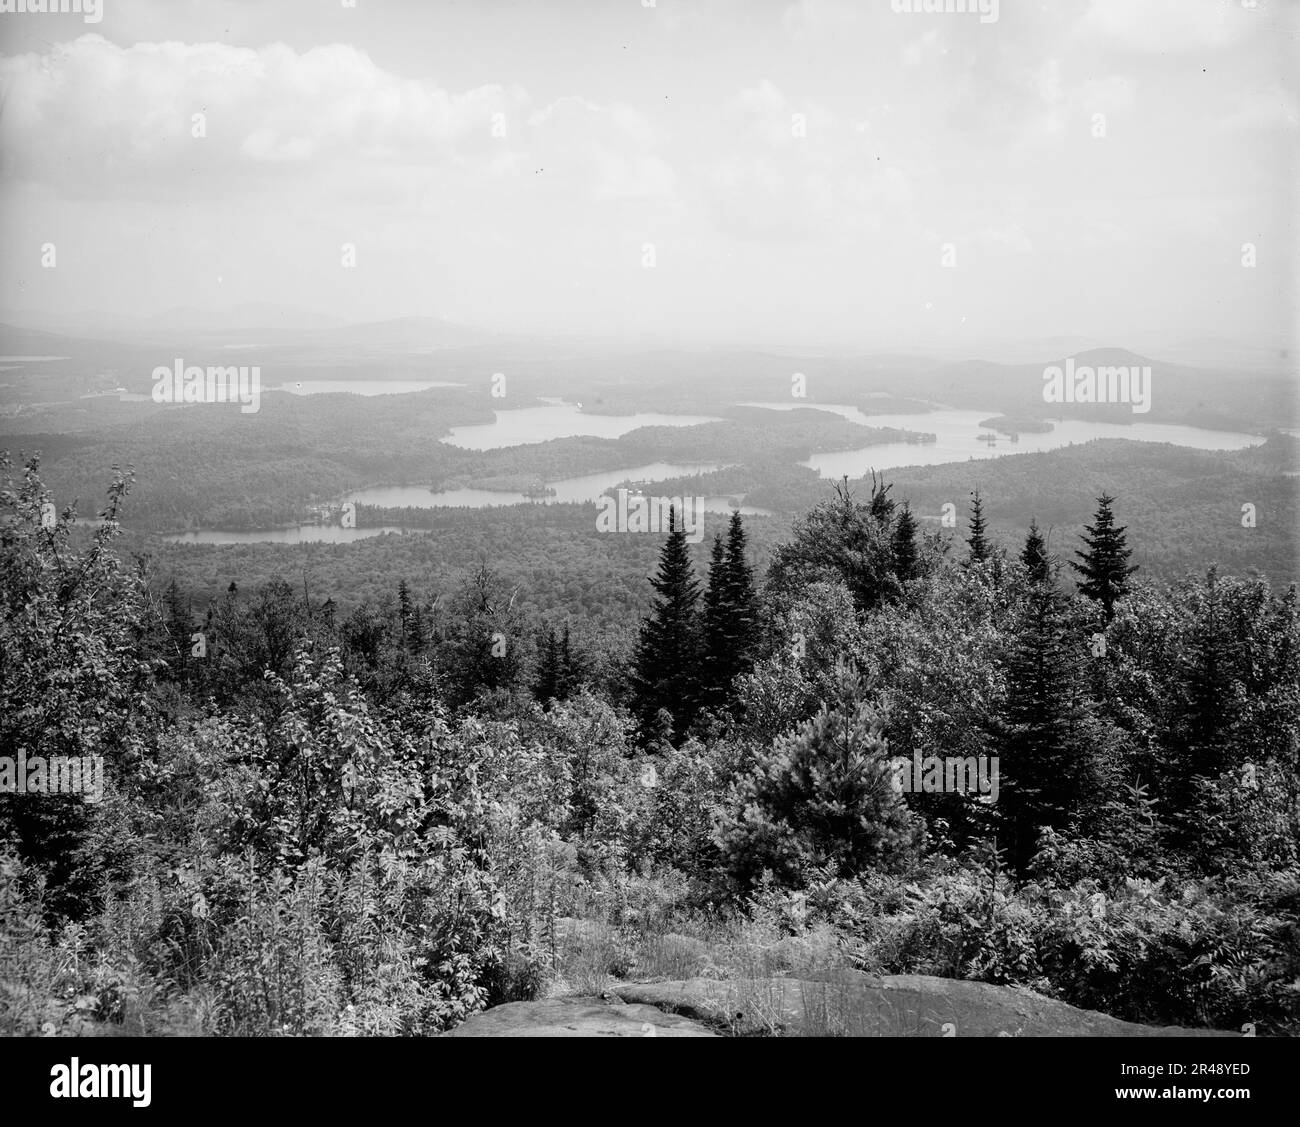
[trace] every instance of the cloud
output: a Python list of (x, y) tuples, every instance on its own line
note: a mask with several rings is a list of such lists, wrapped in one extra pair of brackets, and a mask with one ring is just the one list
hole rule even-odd
[(299, 51), (278, 42), (255, 50), (214, 43), (140, 43), (125, 48), (91, 34), (41, 55), (27, 54), (0, 60), (0, 76), (8, 95), (0, 127), (8, 176), (57, 188), (68, 195), (197, 195), (235, 190), (241, 180), (340, 162), (433, 167), (475, 155), (490, 159), (494, 113), (507, 118), (527, 101), (523, 89), (490, 85), (455, 94), (427, 80), (400, 78), (381, 69), (363, 52), (340, 44)]

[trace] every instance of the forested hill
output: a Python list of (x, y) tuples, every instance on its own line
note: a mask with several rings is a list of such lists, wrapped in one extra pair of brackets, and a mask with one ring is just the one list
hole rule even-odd
[[(1106, 440), (1044, 453), (893, 471), (894, 495), (909, 502), (921, 523), (952, 540), (963, 534), (970, 491), (980, 488), (993, 541), (1014, 548), (1032, 516), (1049, 532), (1052, 549), (1070, 557), (1094, 497), (1103, 490), (1121, 498), (1143, 580), (1172, 581), (1217, 562), (1225, 571), (1245, 575), (1257, 571), (1279, 586), (1300, 577), (1300, 548), (1290, 524), (1300, 504), (1296, 439), (1279, 436), (1260, 447), (1233, 453), (1193, 451), (1165, 445)], [(424, 597), (450, 597), (469, 574), (485, 561), (541, 615), (570, 615), (629, 638), (649, 596), (645, 578), (653, 568), (658, 545), (655, 537), (600, 535), (593, 505), (523, 506), (488, 509), (359, 510), (362, 524), (399, 526), (409, 521), (419, 531), (345, 544), (203, 546), (163, 543), (128, 534), (124, 541), (135, 551), (151, 550), (158, 575), (171, 579), (200, 607), (221, 596), (232, 580), (257, 587), (279, 573), (301, 588), (304, 571), (313, 597), (331, 597), (345, 610), (392, 593), (403, 578)], [(777, 497), (756, 489), (747, 499), (794, 514), (829, 496), (831, 484), (802, 469)], [(773, 545), (788, 533), (790, 516), (747, 518), (755, 559), (762, 567)], [(696, 482), (669, 481), (656, 487), (666, 496), (728, 483), (707, 475)], [(726, 523), (723, 515), (705, 518), (708, 539)], [(1245, 504), (1255, 506), (1255, 527), (1242, 526)], [(956, 526), (943, 526), (943, 505), (953, 504)], [(707, 543), (693, 549), (701, 567), (707, 558)], [(131, 526), (129, 498), (124, 523)]]

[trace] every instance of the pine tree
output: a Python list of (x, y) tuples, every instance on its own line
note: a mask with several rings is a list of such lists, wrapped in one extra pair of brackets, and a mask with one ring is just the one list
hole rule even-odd
[(1046, 544), (1034, 518), (1031, 518), (1028, 534), (1020, 558), (1028, 573), (1032, 583), (1049, 583), (1052, 578), (1052, 563), (1047, 551)]
[(984, 562), (990, 558), (990, 547), (986, 537), (986, 526), (979, 489), (972, 491), (971, 513), (967, 540), (969, 548), (967, 565)]
[(1070, 566), (1083, 577), (1076, 585), (1079, 591), (1088, 598), (1100, 603), (1107, 623), (1113, 619), (1115, 603), (1127, 593), (1129, 576), (1138, 569), (1136, 565), (1130, 566), (1126, 563), (1132, 552), (1126, 547), (1125, 528), (1115, 526), (1111, 506), (1116, 498), (1104, 493), (1099, 497), (1093, 525), (1086, 527), (1085, 543), (1088, 550), (1076, 552), (1083, 563), (1070, 562)]
[(905, 583), (917, 577), (919, 565), (919, 560), (916, 540), (918, 525), (910, 510), (910, 506), (904, 503), (898, 513), (893, 532), (893, 547), (894, 569), (900, 581)]
[(818, 715), (759, 755), (751, 773), (738, 783), (731, 814), (722, 827), (721, 843), (731, 874), (743, 884), (753, 884), (766, 868), (782, 883), (801, 885), (813, 871), (828, 871), (849, 880), (872, 869), (891, 867), (914, 856), (918, 830), (900, 793), (895, 790), (882, 717), (864, 700), (867, 691), (851, 665), (841, 664), (836, 670), (835, 701), (824, 703)]
[(661, 552), (658, 574), (650, 580), (657, 596), (647, 618), (643, 621), (634, 661), (634, 691), (643, 733), (652, 731), (661, 708), (672, 714), (674, 737), (682, 738), (698, 710), (701, 660), (697, 606), (700, 597), (699, 584), (694, 575), (684, 528), (677, 527), (674, 508), (670, 508), (670, 533)]

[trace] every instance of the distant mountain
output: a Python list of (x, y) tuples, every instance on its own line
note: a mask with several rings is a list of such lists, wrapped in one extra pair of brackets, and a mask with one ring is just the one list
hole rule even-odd
[(1111, 347), (1091, 349), (1038, 360), (1010, 363), (973, 359), (942, 365), (937, 371), (956, 377), (983, 378), (1018, 376), (1031, 371), (1040, 375), (1045, 368), (1054, 365), (1064, 367), (1067, 359), (1073, 360), (1075, 367), (1128, 366), (1148, 366), (1167, 369), (1174, 366), (1162, 361), (1154, 360), (1123, 348)]

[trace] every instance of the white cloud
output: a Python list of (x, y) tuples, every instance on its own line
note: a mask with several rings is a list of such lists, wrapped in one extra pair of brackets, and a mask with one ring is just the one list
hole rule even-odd
[[(402, 78), (383, 71), (364, 53), (340, 44), (298, 52), (280, 42), (254, 50), (215, 43), (188, 44), (169, 42), (122, 47), (92, 34), (41, 55), (27, 54), (0, 60), (0, 75), (8, 94), (0, 134), (14, 177), (59, 188), (74, 196), (90, 191), (99, 196), (147, 189), (163, 194), (203, 195), (206, 189), (227, 192), (244, 176), (261, 176), (279, 166), (301, 167), (339, 160), (434, 166), (470, 149), (489, 157), (493, 113), (509, 115), (527, 99), (522, 89), (487, 85), (457, 95), (428, 81)], [(203, 115), (203, 137), (194, 137), (195, 114)]]

